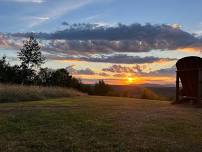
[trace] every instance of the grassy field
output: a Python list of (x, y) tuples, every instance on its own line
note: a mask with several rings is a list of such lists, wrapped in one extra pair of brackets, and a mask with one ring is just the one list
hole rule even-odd
[(12, 103), (0, 103), (0, 151), (5, 152), (27, 152), (31, 151), (42, 152), (81, 151), (88, 152), (92, 151), (113, 152), (137, 151), (146, 152), (156, 152), (160, 151), (167, 152), (202, 152), (202, 109), (177, 105), (173, 105), (165, 101), (159, 101), (139, 100), (130, 98), (100, 97), (85, 96), (83, 97), (76, 97), (65, 99)]

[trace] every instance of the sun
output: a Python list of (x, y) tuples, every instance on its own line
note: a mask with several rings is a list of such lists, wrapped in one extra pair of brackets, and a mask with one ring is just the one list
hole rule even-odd
[(127, 78), (129, 84), (133, 83), (134, 82), (134, 78), (130, 77)]
[(127, 84), (139, 84), (143, 83), (143, 80), (142, 79), (138, 77), (133, 77), (135, 76), (131, 77), (133, 76), (128, 76), (126, 79)]

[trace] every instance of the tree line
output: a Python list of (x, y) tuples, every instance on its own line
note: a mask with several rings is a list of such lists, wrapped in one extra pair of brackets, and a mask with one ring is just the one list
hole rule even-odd
[(23, 46), (18, 53), (18, 58), (20, 61), (20, 65), (12, 65), (8, 62), (6, 57), (5, 56), (0, 59), (0, 83), (19, 84), (24, 85), (28, 85), (51, 86), (56, 86), (74, 88), (80, 91), (87, 93), (91, 95), (108, 95), (112, 88), (108, 85), (102, 80), (101, 80), (97, 83), (95, 85), (91, 85), (83, 84), (80, 79), (75, 78), (69, 74), (69, 73), (65, 68), (53, 70), (48, 68), (42, 68), (41, 65), (45, 63), (46, 59), (45, 58), (40, 51), (41, 47), (40, 47), (38, 42), (34, 36), (32, 36), (27, 40), (23, 41)]

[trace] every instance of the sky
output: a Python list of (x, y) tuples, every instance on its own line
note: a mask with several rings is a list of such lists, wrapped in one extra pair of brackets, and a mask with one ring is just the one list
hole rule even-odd
[[(169, 85), (175, 83), (175, 64), (178, 59), (187, 56), (201, 56), (201, 42), (193, 38), (202, 34), (202, 12), (201, 8), (202, 4), (202, 0), (123, 0), (32, 0), (0, 0), (0, 33), (0, 56), (6, 55), (13, 64), (18, 62), (16, 58), (16, 54), (25, 38), (22, 37), (8, 36), (8, 33), (45, 32), (50, 34), (59, 31), (64, 31), (67, 27), (64, 23), (74, 24), (75, 23), (90, 23), (98, 26), (115, 27), (120, 23), (130, 26), (130, 24), (137, 23), (141, 25), (144, 32), (147, 27), (143, 26), (148, 23), (151, 24), (150, 30), (156, 31), (156, 25), (167, 25), (170, 27), (161, 27), (167, 33), (157, 32), (155, 38), (156, 42), (150, 42), (154, 35), (148, 34), (140, 39), (132, 37), (125, 37), (109, 39), (109, 34), (104, 36), (104, 40), (101, 40), (98, 34), (93, 38), (89, 38), (87, 33), (81, 45), (81, 37), (77, 37), (74, 41), (71, 38), (62, 36), (52, 39), (45, 39), (39, 40), (42, 46), (42, 50), (47, 59), (46, 67), (53, 68), (67, 68), (75, 77), (80, 78), (86, 83), (94, 83), (100, 79), (104, 79), (107, 83), (123, 85), (134, 84), (143, 84), (147, 83), (154, 84), (164, 84)], [(175, 37), (171, 41), (169, 35), (170, 30)], [(93, 48), (85, 47), (91, 43), (96, 44)], [(136, 41), (139, 45), (143, 45), (143, 49), (139, 46), (135, 46)], [(169, 46), (165, 47), (160, 46), (162, 43)], [(163, 41), (157, 45), (156, 43), (161, 40)], [(181, 37), (177, 36), (180, 32)], [(164, 42), (161, 37), (165, 38)], [(161, 35), (167, 35), (166, 37)]]
[(202, 19), (202, 13), (201, 9), (202, 1), (200, 0), (163, 0), (125, 0), (123, 1), (117, 0), (53, 0), (0, 0), (0, 14), (1, 23), (0, 27), (2, 32), (8, 32), (31, 31), (51, 31), (56, 30), (60, 27), (60, 23), (64, 21), (71, 22), (90, 22), (94, 23), (96, 22), (106, 24), (113, 24), (119, 22), (126, 23), (126, 24), (135, 22), (140, 23), (152, 23), (156, 24), (160, 23), (171, 24), (177, 23), (183, 25), (184, 29), (191, 31), (200, 30), (201, 23)]

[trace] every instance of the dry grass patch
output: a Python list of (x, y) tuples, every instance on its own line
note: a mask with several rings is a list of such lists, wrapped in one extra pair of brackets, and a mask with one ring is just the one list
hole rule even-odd
[(28, 101), (41, 100), (53, 98), (66, 97), (83, 96), (84, 94), (76, 90), (68, 88), (54, 87), (49, 87), (33, 86), (15, 85), (2, 85), (1, 83), (0, 88), (0, 102), (11, 102), (24, 101)]

